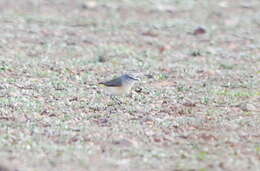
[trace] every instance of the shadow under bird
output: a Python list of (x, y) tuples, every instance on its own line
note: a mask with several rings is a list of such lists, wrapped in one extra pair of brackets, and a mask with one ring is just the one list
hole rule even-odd
[(129, 92), (136, 81), (139, 81), (139, 79), (133, 77), (127, 74), (125, 74), (117, 78), (110, 80), (111, 81), (102, 82), (98, 83), (104, 85), (106, 87), (107, 91), (110, 95), (123, 95), (129, 93)]

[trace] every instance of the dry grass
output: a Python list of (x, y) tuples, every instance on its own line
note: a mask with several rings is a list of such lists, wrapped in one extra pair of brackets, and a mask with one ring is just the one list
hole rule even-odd
[[(260, 135), (259, 131), (260, 119), (260, 36), (259, 32), (260, 24), (260, 3), (256, 0), (246, 2), (241, 0), (217, 1), (202, 0), (196, 1), (189, 0), (137, 1), (133, 0), (115, 1), (88, 1), (78, 0), (74, 1), (58, 0), (54, 2), (41, 0), (1, 0), (0, 5), (0, 36), (0, 149), (1, 167), (11, 170), (161, 170), (256, 170), (260, 168)], [(126, 72), (149, 74), (154, 77), (143, 79), (135, 88), (131, 96), (119, 97), (124, 104), (118, 105), (105, 95), (96, 83), (119, 75)], [(207, 29), (205, 34), (193, 35), (194, 30), (199, 27)]]

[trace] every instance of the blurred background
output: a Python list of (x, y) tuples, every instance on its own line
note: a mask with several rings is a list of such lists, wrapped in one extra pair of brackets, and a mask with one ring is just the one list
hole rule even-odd
[[(260, 49), (260, 0), (254, 0), (121, 0), (18, 0), (0, 0), (0, 163), (0, 170), (120, 170), (201, 170), (259, 170), (260, 147), (259, 142), (259, 128), (260, 122), (259, 111), (260, 59), (259, 55)], [(123, 105), (116, 104), (108, 97), (102, 93), (102, 89), (97, 86), (98, 82), (111, 79), (125, 73), (135, 73), (141, 76), (147, 75), (134, 88), (130, 96), (120, 97)]]

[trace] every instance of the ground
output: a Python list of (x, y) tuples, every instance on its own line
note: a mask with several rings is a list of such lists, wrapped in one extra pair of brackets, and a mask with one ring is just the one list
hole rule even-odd
[[(0, 125), (0, 170), (38, 171), (55, 170), (89, 170), (93, 171), (138, 170), (159, 170), (163, 171), (184, 170), (260, 170), (260, 55), (260, 2), (256, 0), (224, 0), (220, 1), (202, 0), (120, 0), (75, 1), (65, 0), (48, 1), (44, 0), (0, 0)], [(129, 95), (118, 97), (123, 104), (119, 104), (108, 96), (97, 83), (111, 79), (125, 73), (137, 74), (142, 79), (134, 87)]]

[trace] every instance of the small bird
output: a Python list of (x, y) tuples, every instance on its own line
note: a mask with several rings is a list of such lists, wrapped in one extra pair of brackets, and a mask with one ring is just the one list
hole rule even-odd
[(117, 78), (113, 79), (109, 81), (103, 82), (98, 83), (101, 84), (105, 86), (109, 94), (114, 96), (123, 95), (129, 93), (129, 92), (136, 81), (140, 80), (138, 79), (133, 77), (127, 74), (125, 74)]

